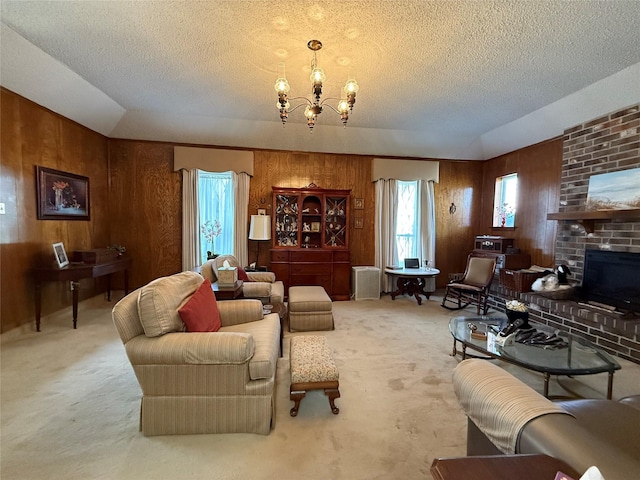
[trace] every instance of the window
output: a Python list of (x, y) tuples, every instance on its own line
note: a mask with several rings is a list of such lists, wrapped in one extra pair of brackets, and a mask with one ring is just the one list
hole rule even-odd
[(397, 181), (398, 212), (396, 226), (396, 243), (398, 254), (398, 258), (402, 263), (405, 258), (420, 258), (420, 243), (419, 234), (420, 230), (419, 201), (419, 186), (418, 181)]
[(233, 181), (231, 172), (218, 173), (198, 171), (198, 191), (200, 239), (200, 256), (203, 263), (207, 260), (208, 252), (215, 254), (233, 254), (234, 224), (234, 198)]
[(515, 218), (517, 203), (517, 173), (496, 177), (494, 204), (493, 223), (493, 227), (515, 227)]

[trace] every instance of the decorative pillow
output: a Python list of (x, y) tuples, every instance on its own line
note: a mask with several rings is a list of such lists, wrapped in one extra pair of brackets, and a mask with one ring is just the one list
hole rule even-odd
[(249, 282), (253, 281), (248, 276), (246, 272), (243, 268), (239, 267), (237, 269), (238, 276), (238, 280), (242, 280), (244, 282)]
[(155, 337), (174, 332), (184, 331), (184, 325), (178, 313), (180, 306), (199, 288), (203, 281), (203, 277), (195, 272), (183, 272), (154, 280), (140, 289), (138, 300), (138, 313), (146, 336)]
[(186, 326), (188, 332), (217, 332), (221, 326), (220, 316), (215, 296), (212, 290), (210, 281), (206, 278), (198, 289), (178, 311), (179, 315)]

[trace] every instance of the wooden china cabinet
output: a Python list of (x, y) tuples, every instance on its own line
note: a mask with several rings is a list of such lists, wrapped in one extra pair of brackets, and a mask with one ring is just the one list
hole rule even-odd
[(350, 300), (350, 275), (351, 269), (349, 243), (350, 190), (336, 190), (319, 188), (312, 184), (303, 188), (287, 188), (273, 187), (273, 214), (272, 231), (273, 247), (271, 251), (271, 268), (278, 279), (283, 280), (287, 293), (290, 286), (309, 285), (323, 286), (328, 295), (334, 300)]

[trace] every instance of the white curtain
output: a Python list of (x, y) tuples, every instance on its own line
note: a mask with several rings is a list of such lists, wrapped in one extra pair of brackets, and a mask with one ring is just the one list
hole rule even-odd
[(431, 267), (435, 267), (435, 215), (434, 180), (419, 180), (420, 191), (419, 204), (420, 232), (419, 258), (429, 261)]
[(248, 265), (248, 212), (250, 181), (251, 176), (244, 172), (237, 174), (233, 174), (235, 213), (236, 211), (235, 222), (234, 253), (240, 265)]
[(380, 277), (382, 292), (390, 292), (394, 290), (390, 276), (383, 273), (386, 266), (397, 265), (399, 261), (397, 251), (396, 242), (397, 194), (396, 179), (379, 179), (375, 185), (375, 193), (376, 197), (375, 204), (375, 266), (379, 268), (382, 273)]
[(182, 170), (183, 185), (182, 198), (183, 203), (182, 216), (182, 267), (183, 271), (193, 270), (196, 266), (201, 265), (200, 254), (199, 210), (198, 193), (198, 169), (185, 170)]

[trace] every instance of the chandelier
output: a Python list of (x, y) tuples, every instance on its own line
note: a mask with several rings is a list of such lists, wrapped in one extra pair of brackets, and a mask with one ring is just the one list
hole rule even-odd
[[(313, 53), (310, 79), (312, 83), (312, 99), (305, 97), (296, 97), (288, 98), (288, 94), (291, 89), (283, 71), (281, 76), (276, 80), (275, 89), (278, 94), (278, 101), (276, 106), (280, 113), (280, 117), (284, 126), (287, 120), (289, 113), (294, 111), (304, 105), (305, 109), (304, 113), (307, 119), (307, 125), (312, 132), (317, 118), (322, 112), (324, 107), (328, 107), (340, 116), (343, 124), (346, 128), (349, 114), (353, 110), (356, 94), (360, 88), (355, 79), (348, 79), (343, 90), (347, 97), (342, 99), (332, 98), (326, 98), (321, 101), (323, 83), (326, 79), (323, 69), (318, 66), (316, 54), (322, 47), (322, 43), (318, 40), (310, 40), (306, 45)], [(292, 109), (289, 100), (304, 100), (304, 102), (297, 104)], [(330, 100), (338, 100), (337, 107), (324, 103)]]

